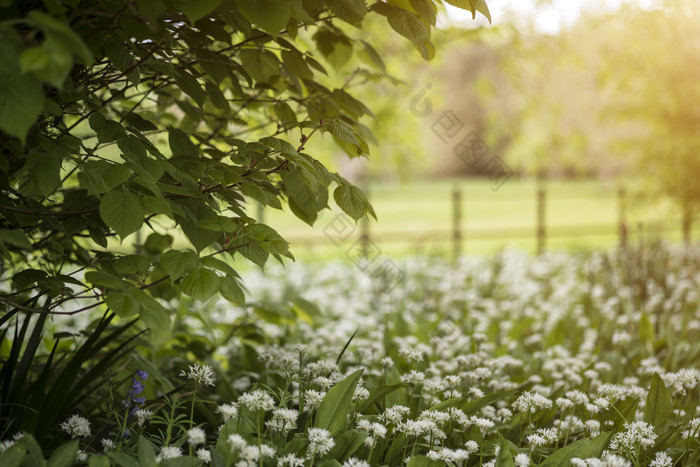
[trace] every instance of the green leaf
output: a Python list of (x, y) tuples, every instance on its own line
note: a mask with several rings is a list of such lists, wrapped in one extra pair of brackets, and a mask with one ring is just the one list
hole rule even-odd
[(420, 18), (427, 23), (435, 26), (437, 18), (437, 9), (434, 3), (430, 0), (410, 0), (410, 4), (415, 10)]
[(390, 384), (381, 386), (377, 388), (372, 391), (369, 398), (362, 403), (358, 410), (358, 413), (363, 413), (376, 402), (388, 395), (400, 389), (408, 387), (408, 385), (404, 383), (397, 384)]
[(328, 457), (335, 459), (341, 462), (345, 461), (355, 453), (362, 446), (364, 441), (369, 434), (363, 431), (353, 429), (345, 432), (336, 438), (334, 448), (328, 453)]
[(121, 467), (139, 467), (139, 464), (136, 459), (135, 459), (129, 455), (123, 453), (112, 451), (108, 451), (107, 455), (115, 464)]
[(144, 207), (149, 211), (155, 214), (163, 214), (172, 217), (173, 215), (170, 202), (164, 198), (158, 198), (154, 196), (144, 196), (142, 200)]
[(61, 163), (61, 158), (54, 154), (42, 153), (35, 153), (27, 156), (27, 162), (25, 166), (30, 174), (30, 179), (33, 186), (36, 190), (35, 192), (43, 196), (47, 196), (54, 192), (60, 185), (61, 181), (60, 173)]
[(601, 433), (593, 439), (588, 441), (579, 448), (573, 457), (587, 458), (596, 457), (600, 457), (602, 453), (616, 432), (611, 431)]
[(369, 155), (369, 148), (366, 142), (355, 130), (352, 126), (341, 120), (325, 123), (322, 129), (332, 134), (341, 147), (347, 152), (350, 157), (360, 157), (365, 155)]
[(138, 458), (139, 462), (142, 467), (152, 466), (157, 464), (155, 451), (149, 441), (143, 436), (139, 436), (137, 447)]
[(85, 280), (97, 287), (104, 287), (108, 289), (120, 290), (124, 290), (130, 287), (130, 284), (124, 281), (117, 276), (103, 271), (89, 271), (85, 273)]
[(12, 283), (16, 289), (22, 289), (34, 284), (39, 280), (44, 278), (48, 275), (46, 271), (34, 269), (26, 269), (15, 274), (12, 278)]
[(413, 456), (407, 464), (406, 463), (407, 467), (441, 467), (445, 465), (445, 463), (440, 461), (430, 459), (426, 456), (422, 455), (416, 455), (418, 456)]
[[(122, 125), (115, 121), (106, 119), (100, 112), (95, 112), (89, 119), (89, 126), (96, 132), (99, 143), (108, 143), (116, 141), (120, 138), (125, 137), (125, 131)], [(105, 161), (101, 161), (104, 165)]]
[(499, 452), (497, 457), (495, 467), (515, 467), (514, 459), (511, 450), (513, 443), (504, 438), (501, 439)]
[(181, 70), (174, 75), (176, 83), (181, 90), (187, 94), (197, 103), (200, 108), (203, 106), (206, 96), (206, 94), (199, 83), (196, 77), (183, 70)]
[(289, 4), (284, 0), (238, 0), (238, 6), (242, 14), (249, 20), (274, 37), (276, 37), (281, 30), (285, 28), (289, 20), (291, 12)]
[(239, 276), (235, 269), (228, 264), (222, 260), (211, 256), (207, 256), (201, 259), (201, 263), (202, 265), (222, 272), (228, 276), (235, 277), (239, 277)]
[(367, 12), (366, 6), (364, 0), (326, 0), (326, 3), (332, 12), (341, 19), (351, 24), (356, 25), (363, 20)]
[(334, 198), (339, 207), (356, 221), (366, 214), (368, 201), (364, 192), (355, 186), (348, 184), (343, 184), (334, 189)]
[(189, 456), (182, 456), (170, 459), (169, 459), (159, 464), (160, 466), (165, 467), (198, 467), (202, 465), (202, 462), (197, 458)]
[(199, 154), (197, 147), (193, 144), (189, 136), (184, 132), (182, 130), (171, 128), (168, 133), (169, 137), (169, 145), (174, 157), (180, 156), (197, 157)]
[(132, 290), (134, 296), (139, 303), (140, 307), (140, 317), (146, 326), (152, 330), (161, 333), (167, 332), (170, 328), (170, 317), (168, 311), (156, 300), (147, 293), (139, 289)]
[(468, 11), (472, 12), (472, 17), (474, 20), (476, 16), (476, 12), (483, 14), (488, 20), (490, 24), (491, 20), (490, 12), (486, 3), (484, 0), (444, 0), (449, 4), (458, 8)]
[(661, 377), (656, 373), (653, 374), (650, 390), (647, 395), (644, 416), (644, 420), (651, 424), (657, 429), (657, 433), (664, 428), (669, 418), (671, 411), (671, 396), (670, 392), (666, 387)]
[(363, 49), (359, 51), (358, 55), (362, 60), (371, 65), (383, 73), (386, 73), (386, 66), (380, 54), (368, 43), (364, 41), (360, 41), (363, 47)]
[(71, 50), (54, 34), (48, 33), (41, 45), (32, 49), (27, 49), (21, 54), (20, 61), (20, 65), (23, 73), (30, 72), (42, 80), (59, 89), (63, 88), (64, 83), (73, 66), (73, 62)]
[(347, 416), (352, 407), (352, 399), (356, 387), (362, 375), (362, 370), (358, 370), (350, 375), (330, 389), (324, 397), (317, 411), (314, 427), (327, 429), (334, 436), (338, 435), (347, 423)]
[(189, 0), (171, 0), (166, 2), (166, 4), (171, 5), (174, 9), (182, 11), (189, 20), (191, 25), (193, 24), (198, 20), (208, 15), (213, 11), (221, 4), (223, 0), (199, 0), (195, 1)]
[(0, 454), (0, 465), (7, 467), (17, 467), (21, 466), (25, 459), (27, 455), (27, 451), (24, 445), (20, 442), (12, 446), (1, 453)]
[(420, 44), (424, 40), (429, 38), (427, 26), (414, 14), (399, 8), (392, 8), (388, 15), (388, 22), (395, 31), (407, 38), (416, 44)]
[(7, 32), (3, 30), (3, 37), (0, 41), (0, 102), (0, 130), (19, 139), (24, 142), (26, 134), (35, 122), (44, 105), (44, 96), (40, 81), (34, 75), (21, 73), (19, 59), (19, 52), (15, 45), (16, 39)]
[(170, 247), (174, 239), (170, 234), (163, 235), (155, 232), (149, 235), (146, 241), (143, 246), (146, 252), (150, 254), (159, 254)]
[(197, 226), (206, 230), (219, 231), (233, 232), (238, 230), (238, 225), (233, 219), (223, 216), (215, 215), (200, 220), (197, 222)]
[(581, 439), (557, 450), (547, 457), (543, 463), (541, 463), (539, 467), (556, 467), (562, 465), (569, 465), (570, 459), (577, 456), (577, 452), (590, 440), (587, 439)]
[(4, 230), (0, 230), (0, 242), (20, 248), (25, 249), (31, 249), (32, 245), (29, 239), (23, 230), (16, 229), (10, 230), (6, 230), (2, 229)]
[(163, 254), (160, 258), (160, 265), (170, 277), (172, 281), (176, 280), (195, 269), (199, 264), (199, 257), (194, 253), (190, 251), (180, 251), (172, 250)]
[(28, 17), (31, 23), (43, 30), (47, 35), (51, 34), (59, 39), (65, 46), (69, 50), (86, 65), (90, 65), (95, 62), (90, 50), (80, 36), (73, 31), (67, 21), (56, 19), (37, 10), (34, 10), (29, 13)]
[(138, 313), (140, 309), (139, 301), (132, 295), (134, 294), (119, 292), (112, 292), (106, 296), (106, 303), (108, 307), (120, 316), (124, 318), (130, 317)]
[(241, 287), (236, 280), (232, 277), (227, 277), (229, 276), (221, 278), (221, 287), (220, 291), (222, 296), (227, 300), (235, 305), (244, 306), (246, 302), (245, 295)]
[(183, 293), (201, 301), (206, 301), (219, 291), (221, 279), (217, 274), (209, 269), (203, 267), (199, 267), (187, 275), (183, 280), (180, 286)]
[(491, 24), (492, 20), (488, 6), (484, 0), (471, 0), (472, 10), (473, 14), (472, 16), (475, 20), (475, 11), (480, 13), (485, 16)]
[(98, 455), (92, 454), (88, 459), (88, 467), (110, 467), (110, 462), (108, 457), (104, 455)]
[(57, 448), (50, 457), (48, 461), (48, 467), (71, 467), (77, 456), (79, 444), (78, 440), (73, 440)]
[(145, 214), (145, 211), (137, 196), (129, 192), (117, 190), (108, 193), (103, 196), (99, 208), (100, 215), (103, 221), (119, 235), (123, 239), (128, 235), (136, 231), (142, 226)]

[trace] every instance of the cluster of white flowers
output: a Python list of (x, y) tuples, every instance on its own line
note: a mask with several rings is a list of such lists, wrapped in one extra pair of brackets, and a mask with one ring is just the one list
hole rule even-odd
[(276, 455), (276, 450), (272, 447), (266, 444), (262, 444), (258, 445), (250, 444), (241, 436), (238, 434), (232, 434), (228, 436), (228, 441), (231, 447), (231, 451), (238, 455), (239, 461), (236, 465), (239, 467), (255, 467), (260, 459), (269, 458), (274, 458)]
[(145, 409), (139, 409), (135, 412), (134, 416), (135, 415), (137, 419), (138, 426), (143, 426), (144, 423), (152, 417), (153, 413), (151, 410)]
[(213, 386), (215, 382), (213, 369), (207, 365), (193, 364), (195, 365), (189, 365), (188, 371), (181, 371), (180, 374), (181, 377), (185, 377), (195, 382), (196, 384), (206, 386)]
[(252, 411), (256, 411), (260, 410), (266, 412), (272, 410), (275, 406), (275, 402), (271, 395), (266, 391), (261, 389), (257, 389), (241, 395), (238, 397), (238, 404), (244, 406)]
[(657, 435), (654, 431), (654, 427), (646, 422), (640, 421), (630, 422), (624, 424), (625, 430), (621, 432), (616, 433), (610, 444), (610, 450), (628, 454), (634, 454), (639, 449), (646, 449), (654, 445)]
[(318, 457), (323, 456), (329, 452), (335, 445), (335, 442), (328, 430), (320, 428), (308, 428), (308, 435), (309, 443), (307, 449), (307, 456), (310, 458), (318, 456)]
[(519, 396), (513, 404), (513, 408), (521, 412), (528, 412), (535, 413), (542, 409), (548, 409), (552, 407), (552, 401), (546, 397), (536, 392), (526, 391)]
[(179, 457), (183, 455), (181, 448), (176, 446), (163, 446), (156, 457), (156, 462), (160, 463), (160, 462)]
[(194, 427), (187, 431), (188, 442), (191, 446), (195, 446), (207, 443), (206, 442), (206, 432), (200, 427)]
[(84, 438), (90, 436), (91, 433), (90, 422), (86, 419), (76, 414), (72, 416), (60, 425), (61, 429), (67, 433), (73, 438)]
[(298, 416), (298, 412), (296, 410), (285, 408), (278, 408), (273, 410), (272, 417), (266, 422), (266, 426), (273, 432), (279, 432), (285, 435), (295, 428)]

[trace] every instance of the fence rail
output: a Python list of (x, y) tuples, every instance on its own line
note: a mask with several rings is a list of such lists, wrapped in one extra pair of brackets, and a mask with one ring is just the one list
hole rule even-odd
[[(454, 188), (448, 201), (451, 205), (451, 228), (414, 230), (373, 230), (368, 221), (361, 221), (359, 227), (347, 241), (369, 243), (415, 243), (432, 242), (451, 243), (453, 257), (457, 257), (461, 254), (464, 241), (513, 240), (534, 240), (537, 254), (545, 253), (549, 239), (601, 236), (616, 236), (618, 244), (623, 247), (627, 245), (631, 234), (682, 232), (684, 241), (689, 242), (692, 226), (688, 218), (664, 220), (648, 220), (630, 225), (628, 218), (629, 202), (626, 191), (620, 188), (615, 196), (597, 196), (550, 198), (545, 187), (537, 189), (534, 198), (482, 200), (478, 199), (465, 202), (463, 192), (458, 188)], [(469, 220), (469, 206), (492, 202), (512, 202), (534, 203), (535, 209), (533, 223), (526, 225), (511, 225), (484, 227), (465, 226), (465, 220)], [(576, 202), (594, 200), (607, 199), (617, 204), (617, 220), (613, 222), (584, 222), (568, 224), (554, 224), (547, 217), (549, 203)], [(286, 240), (303, 247), (316, 247), (324, 236), (320, 229), (316, 235), (285, 235)], [(424, 200), (411, 200), (411, 203), (427, 203), (444, 204), (446, 200)], [(405, 203), (398, 200), (386, 200), (384, 204)]]

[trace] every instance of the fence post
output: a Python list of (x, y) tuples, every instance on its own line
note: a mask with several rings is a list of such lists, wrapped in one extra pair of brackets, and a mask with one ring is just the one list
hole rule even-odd
[(544, 187), (539, 187), (537, 193), (537, 254), (539, 255), (543, 254), (545, 250), (546, 232), (546, 193)]
[(624, 187), (620, 187), (618, 191), (619, 219), (619, 245), (620, 249), (624, 250), (627, 248), (628, 240), (628, 232), (626, 220), (627, 203), (626, 196), (626, 191)]
[(453, 260), (456, 262), (461, 255), (461, 248), (462, 236), (461, 229), (462, 207), (462, 195), (459, 187), (455, 186), (453, 193), (453, 233), (452, 237), (453, 243)]
[(682, 224), (683, 242), (686, 247), (690, 244), (691, 235), (692, 219), (692, 214), (690, 209), (686, 206), (684, 206), (683, 211)]

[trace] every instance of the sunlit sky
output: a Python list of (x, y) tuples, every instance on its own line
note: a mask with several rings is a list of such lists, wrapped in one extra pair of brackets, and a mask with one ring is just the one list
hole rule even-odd
[[(506, 22), (511, 22), (517, 25), (526, 25), (531, 24), (541, 32), (550, 33), (556, 33), (562, 28), (570, 25), (575, 22), (582, 10), (606, 10), (613, 11), (617, 9), (624, 3), (636, 3), (645, 8), (651, 8), (658, 2), (654, 0), (554, 0), (547, 1), (537, 0), (487, 0), (492, 17), (493, 24), (502, 24)], [(464, 23), (473, 24), (470, 13), (447, 4), (448, 22), (460, 24)], [(478, 24), (488, 24), (487, 20), (480, 18)]]

